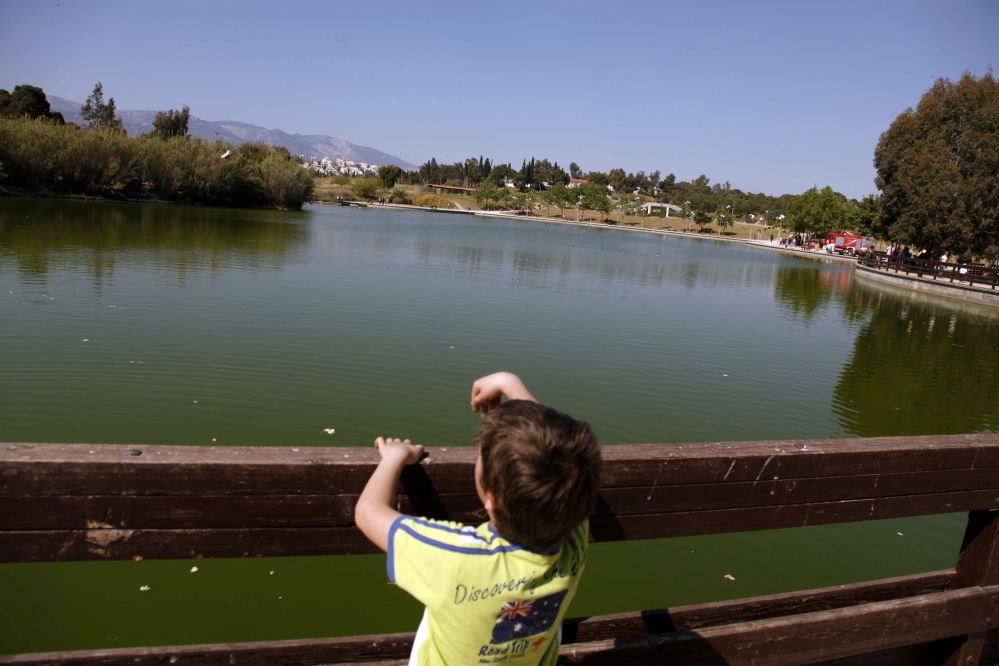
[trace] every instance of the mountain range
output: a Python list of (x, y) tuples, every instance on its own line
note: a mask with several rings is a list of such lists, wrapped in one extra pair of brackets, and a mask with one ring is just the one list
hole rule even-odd
[[(189, 134), (211, 140), (218, 139), (237, 145), (253, 141), (286, 147), (291, 153), (308, 157), (325, 157), (380, 165), (393, 164), (412, 171), (416, 166), (396, 156), (368, 147), (355, 144), (340, 138), (323, 135), (290, 134), (279, 129), (270, 129), (238, 121), (209, 121), (191, 115), (188, 126)], [(126, 131), (133, 136), (150, 132), (157, 111), (121, 110), (118, 114)], [(51, 95), (46, 95), (52, 111), (61, 113), (67, 122), (85, 124), (81, 115), (82, 103)]]

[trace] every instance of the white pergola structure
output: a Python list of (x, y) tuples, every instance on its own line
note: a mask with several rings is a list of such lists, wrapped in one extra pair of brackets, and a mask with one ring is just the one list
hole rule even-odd
[(647, 214), (652, 214), (654, 208), (655, 209), (664, 208), (666, 212), (666, 217), (670, 217), (670, 211), (678, 213), (682, 212), (682, 208), (676, 205), (668, 203), (647, 202), (639, 207)]

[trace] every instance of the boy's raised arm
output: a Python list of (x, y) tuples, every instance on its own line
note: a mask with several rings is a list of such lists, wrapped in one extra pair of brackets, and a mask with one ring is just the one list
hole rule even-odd
[(533, 402), (537, 402), (520, 378), (511, 372), (498, 372), (477, 379), (473, 384), (471, 394), (471, 407), (473, 411), (484, 413), (499, 405), (502, 397), (512, 400), (527, 400)]
[(381, 455), (381, 460), (363, 490), (355, 507), (355, 524), (369, 540), (384, 551), (388, 550), (388, 534), (394, 520), (402, 514), (392, 508), (392, 499), (396, 492), (403, 467), (418, 462), (424, 450), (423, 445), (414, 445), (407, 439), (377, 437), (374, 443)]

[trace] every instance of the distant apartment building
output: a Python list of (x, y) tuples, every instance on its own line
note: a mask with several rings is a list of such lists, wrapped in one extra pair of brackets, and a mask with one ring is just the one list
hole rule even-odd
[(380, 165), (361, 162), (360, 163), (340, 158), (335, 159), (314, 157), (303, 158), (302, 163), (305, 168), (321, 175), (337, 175), (354, 176), (375, 175)]

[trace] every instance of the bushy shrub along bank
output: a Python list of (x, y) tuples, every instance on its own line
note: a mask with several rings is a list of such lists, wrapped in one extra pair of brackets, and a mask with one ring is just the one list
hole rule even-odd
[(35, 192), (129, 197), (151, 195), (167, 201), (224, 206), (267, 206), (298, 209), (311, 197), (313, 186), (312, 175), (292, 159), (285, 149), (250, 143), (237, 148), (219, 141), (209, 142), (196, 137), (176, 137), (165, 140), (146, 136), (132, 138), (115, 131), (81, 128), (74, 125), (58, 125), (42, 120), (0, 118), (0, 171), (2, 183)]

